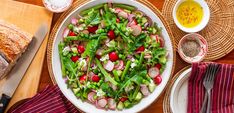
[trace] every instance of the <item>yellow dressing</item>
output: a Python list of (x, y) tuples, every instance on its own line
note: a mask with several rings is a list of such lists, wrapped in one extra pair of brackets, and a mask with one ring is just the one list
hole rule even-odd
[(181, 25), (185, 27), (190, 28), (197, 26), (202, 21), (203, 15), (203, 8), (196, 2), (192, 0), (187, 0), (185, 1), (179, 5), (178, 10), (177, 8), (176, 15), (177, 19)]

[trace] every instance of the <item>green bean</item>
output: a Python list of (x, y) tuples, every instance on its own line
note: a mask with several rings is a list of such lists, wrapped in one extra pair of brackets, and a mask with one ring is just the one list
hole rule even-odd
[(135, 7), (123, 4), (113, 4), (113, 7), (117, 7), (125, 9), (132, 11), (136, 9)]
[(142, 63), (144, 59), (144, 52), (142, 52), (138, 63), (138, 67), (141, 67)]
[(80, 41), (87, 41), (88, 39), (83, 38), (79, 36), (67, 36), (69, 37), (65, 37), (64, 40), (66, 42), (79, 40)]
[(87, 14), (92, 10), (95, 9), (93, 10), (97, 10), (103, 7), (104, 5), (105, 4), (100, 4), (98, 5), (97, 5), (91, 8), (84, 10), (79, 14), (82, 16), (83, 16)]
[(128, 71), (130, 67), (131, 61), (127, 61), (126, 67), (125, 68), (122, 74), (121, 79), (122, 80), (123, 80)]
[(62, 76), (65, 77), (66, 75), (66, 71), (63, 59), (64, 59), (63, 56), (63, 49), (65, 45), (64, 43), (60, 42), (58, 46), (60, 59), (61, 63), (62, 72)]
[(119, 78), (119, 76), (117, 70), (113, 70), (114, 77), (116, 81), (120, 81)]

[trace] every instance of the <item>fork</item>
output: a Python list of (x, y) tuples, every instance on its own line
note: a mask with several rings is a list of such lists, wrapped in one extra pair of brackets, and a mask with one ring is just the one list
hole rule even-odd
[[(203, 102), (202, 107), (200, 111), (200, 113), (204, 113), (205, 112), (205, 108), (207, 101), (208, 101), (207, 107), (206, 109), (206, 113), (210, 113), (210, 100), (211, 102), (210, 95), (211, 89), (213, 88), (214, 80), (216, 76), (218, 71), (219, 71), (220, 67), (220, 65), (218, 64), (210, 64), (208, 67), (207, 71), (206, 69), (205, 78), (203, 80), (203, 84), (206, 90), (205, 96)], [(208, 100), (207, 99), (208, 97)]]

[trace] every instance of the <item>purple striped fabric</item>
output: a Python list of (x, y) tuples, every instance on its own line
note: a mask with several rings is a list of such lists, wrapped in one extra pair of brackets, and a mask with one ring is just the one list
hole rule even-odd
[(79, 113), (79, 112), (74, 105), (69, 102), (63, 95), (59, 89), (58, 86), (47, 86), (44, 90), (40, 92), (29, 100), (24, 103), (23, 104), (18, 106), (11, 111), (11, 113)]
[[(222, 66), (220, 70), (217, 74), (215, 80), (213, 89), (211, 91), (211, 113), (234, 113), (234, 65), (228, 64), (218, 64)], [(187, 113), (199, 113), (200, 110), (203, 102), (203, 100), (205, 93), (205, 89), (203, 85), (203, 79), (205, 74), (206, 68), (207, 68), (209, 63), (194, 63), (192, 66), (192, 71), (189, 79), (188, 88), (188, 102)]]

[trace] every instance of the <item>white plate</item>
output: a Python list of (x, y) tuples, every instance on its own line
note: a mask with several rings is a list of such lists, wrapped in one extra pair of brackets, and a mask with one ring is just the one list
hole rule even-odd
[(69, 24), (72, 17), (77, 17), (78, 13), (83, 10), (96, 5), (99, 4), (108, 2), (110, 0), (93, 0), (86, 3), (69, 14), (64, 20), (59, 27), (57, 32), (56, 33), (52, 48), (52, 69), (55, 79), (55, 80), (59, 87), (62, 92), (69, 101), (70, 101), (77, 107), (81, 110), (85, 112), (91, 113), (97, 113), (101, 112), (102, 113), (111, 112), (115, 113), (120, 112), (124, 112), (129, 113), (138, 112), (149, 106), (154, 100), (158, 98), (161, 93), (164, 89), (171, 75), (171, 74), (173, 67), (173, 58), (175, 57), (173, 54), (173, 50), (172, 41), (169, 36), (167, 32), (165, 27), (159, 17), (152, 11), (149, 8), (142, 4), (134, 0), (111, 0), (115, 3), (121, 3), (131, 5), (136, 7), (147, 15), (162, 28), (162, 35), (164, 38), (165, 42), (165, 46), (169, 53), (168, 61), (166, 65), (165, 71), (162, 74), (162, 84), (158, 85), (154, 92), (145, 98), (141, 100), (142, 101), (138, 104), (129, 109), (125, 109), (121, 111), (106, 110), (98, 109), (93, 105), (88, 103), (89, 102), (83, 102), (79, 99), (76, 98), (76, 97), (71, 90), (67, 88), (67, 86), (62, 77), (61, 70), (61, 65), (59, 57), (58, 49), (58, 45), (61, 40), (62, 42), (62, 35), (63, 31), (68, 24)]
[(172, 89), (170, 95), (170, 107), (172, 112), (175, 113), (187, 113), (187, 105), (188, 89), (188, 82), (191, 71), (191, 68), (188, 69), (181, 73), (177, 79), (174, 83), (172, 87)]

